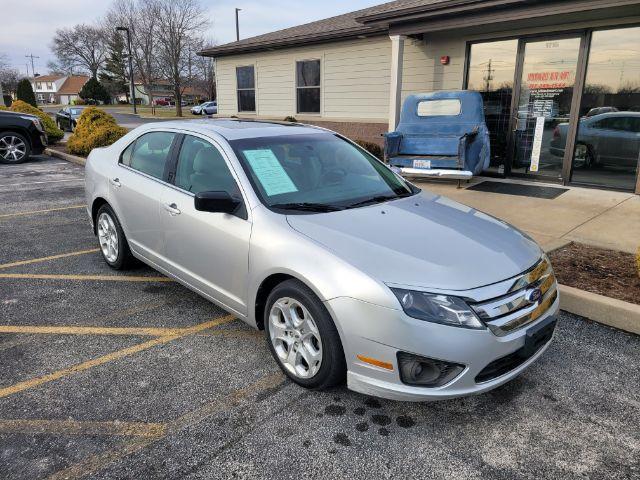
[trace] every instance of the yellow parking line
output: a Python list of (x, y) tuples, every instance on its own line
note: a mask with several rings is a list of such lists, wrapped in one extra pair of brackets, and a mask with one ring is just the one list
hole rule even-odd
[(56, 259), (86, 254), (100, 252), (99, 248), (95, 248), (91, 249), (83, 250), (49, 256), (26, 260), (22, 260), (3, 264), (0, 264), (0, 269), (4, 269), (19, 266), (30, 264), (43, 262)]
[(185, 328), (123, 327), (103, 327), (81, 326), (36, 326), (0, 325), (0, 334), (40, 334), (63, 335), (119, 335), (142, 336), (169, 336), (178, 335), (184, 332)]
[(0, 278), (13, 279), (33, 279), (56, 280), (89, 281), (109, 281), (132, 282), (173, 282), (170, 278), (166, 277), (148, 276), (108, 275), (88, 275), (66, 274), (34, 274), (30, 273), (26, 274), (18, 273), (0, 273)]
[(155, 346), (161, 345), (215, 326), (233, 321), (235, 317), (231, 315), (226, 316), (183, 329), (179, 334), (164, 336), (130, 347), (87, 361), (54, 372), (43, 376), (20, 382), (11, 386), (0, 389), (0, 398), (6, 397), (13, 394), (68, 376), (72, 375), (109, 362), (146, 350)]
[(67, 435), (98, 435), (127, 436), (151, 438), (157, 438), (166, 435), (166, 425), (161, 423), (130, 422), (112, 421), (86, 421), (64, 420), (44, 420), (40, 419), (28, 420), (0, 420), (0, 434), (44, 434)]
[(273, 388), (285, 381), (284, 374), (276, 373), (261, 378), (249, 386), (242, 388), (183, 415), (168, 423), (165, 435), (154, 437), (133, 439), (110, 450), (91, 456), (86, 459), (63, 470), (58, 471), (50, 476), (48, 480), (71, 480), (80, 479), (99, 471), (115, 461), (140, 451), (146, 447), (151, 445), (170, 434), (178, 432), (205, 419), (210, 416), (235, 406), (248, 397)]
[(6, 218), (22, 216), (52, 212), (59, 211), (74, 209), (82, 208), (87, 205), (72, 205), (74, 206), (61, 207), (46, 209), (30, 211), (19, 212), (7, 214), (0, 214), (0, 218)]

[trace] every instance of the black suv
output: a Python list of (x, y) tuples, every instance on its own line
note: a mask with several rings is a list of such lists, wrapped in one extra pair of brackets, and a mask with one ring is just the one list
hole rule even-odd
[(41, 154), (48, 143), (47, 137), (42, 122), (37, 116), (15, 112), (5, 111), (0, 111), (0, 163), (16, 164), (25, 160), (31, 155)]

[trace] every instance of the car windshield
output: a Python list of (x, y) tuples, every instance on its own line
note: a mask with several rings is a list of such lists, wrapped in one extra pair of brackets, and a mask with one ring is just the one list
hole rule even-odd
[(76, 108), (72, 109), (70, 109), (70, 113), (73, 115), (80, 115), (82, 113), (82, 109)]
[(230, 143), (263, 203), (272, 208), (297, 211), (331, 211), (357, 207), (412, 195), (419, 191), (390, 170), (372, 155), (334, 134), (324, 133), (253, 138), (231, 141)]

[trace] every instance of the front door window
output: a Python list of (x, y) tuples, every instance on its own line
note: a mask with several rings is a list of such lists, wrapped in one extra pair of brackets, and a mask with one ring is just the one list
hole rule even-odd
[(527, 41), (524, 46), (524, 53), (520, 83), (520, 91), (516, 113), (514, 138), (515, 148), (512, 166), (513, 172), (539, 174), (557, 177), (561, 176), (566, 138), (569, 121), (580, 46), (580, 37), (573, 38)]
[(508, 154), (507, 148), (509, 133), (510, 113), (513, 91), (513, 83), (515, 74), (518, 45), (518, 39), (472, 44), (470, 50), (467, 85), (467, 89), (477, 91), (482, 95), (486, 125), (489, 131), (491, 156), (489, 170), (503, 175)]
[(573, 159), (572, 182), (599, 185), (628, 190), (633, 190), (635, 186), (640, 154), (640, 49), (640, 27), (598, 31), (593, 33), (587, 67), (587, 71), (580, 108), (580, 116)]

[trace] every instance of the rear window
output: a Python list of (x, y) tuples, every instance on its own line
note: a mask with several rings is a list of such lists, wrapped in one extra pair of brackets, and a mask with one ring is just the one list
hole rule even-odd
[(419, 102), (417, 108), (417, 115), (422, 117), (435, 116), (452, 116), (459, 115), (461, 111), (461, 103), (459, 99), (442, 99), (438, 100), (427, 100)]

